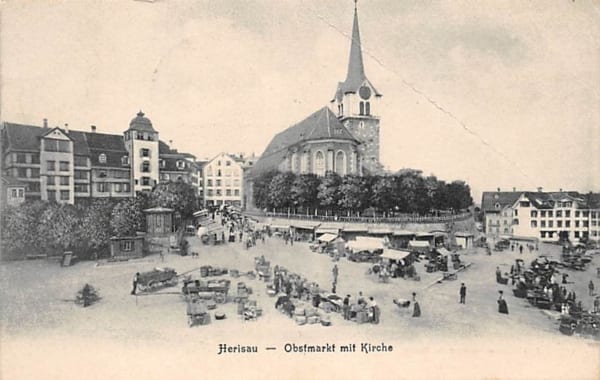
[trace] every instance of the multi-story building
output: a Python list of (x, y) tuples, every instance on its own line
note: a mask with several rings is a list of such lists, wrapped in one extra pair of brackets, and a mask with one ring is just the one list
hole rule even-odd
[(221, 153), (209, 161), (203, 166), (202, 171), (204, 182), (204, 205), (220, 205), (224, 204), (242, 207), (243, 181), (243, 177), (244, 169), (243, 160), (233, 154)]
[(137, 192), (149, 191), (160, 181), (180, 179), (197, 187), (199, 182), (198, 172), (194, 156), (186, 153), (179, 153), (160, 140), (150, 120), (140, 111), (131, 121), (127, 130), (121, 135), (98, 133), (94, 125), (89, 132), (69, 130), (68, 125), (63, 128), (49, 128), (45, 119), (42, 127), (5, 122), (2, 126), (2, 143), (3, 173), (7, 176), (13, 177), (26, 185), (25, 200), (47, 200), (73, 204), (81, 199), (98, 198), (122, 198), (135, 196)]
[(484, 192), (482, 199), (482, 209), (484, 213), (484, 227), (487, 234), (495, 237), (504, 235), (511, 236), (534, 237), (542, 241), (553, 242), (565, 240), (573, 240), (577, 241), (586, 239), (600, 240), (600, 204), (596, 195), (585, 195), (575, 192), (541, 192), (502, 192)]

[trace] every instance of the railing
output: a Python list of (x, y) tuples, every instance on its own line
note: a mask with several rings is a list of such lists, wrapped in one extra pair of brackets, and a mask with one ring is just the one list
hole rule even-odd
[(459, 221), (468, 219), (473, 216), (470, 212), (441, 216), (406, 216), (384, 217), (358, 217), (336, 216), (311, 215), (301, 214), (269, 212), (264, 213), (258, 212), (250, 213), (246, 212), (251, 215), (272, 217), (296, 220), (326, 221), (331, 222), (344, 222), (367, 223), (375, 224), (394, 223), (443, 223)]

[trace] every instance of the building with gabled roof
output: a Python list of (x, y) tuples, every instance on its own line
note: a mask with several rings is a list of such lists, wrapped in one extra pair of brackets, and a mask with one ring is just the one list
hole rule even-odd
[(7, 122), (2, 123), (2, 173), (9, 177), (15, 178), (25, 185), (25, 200), (46, 200), (72, 204), (79, 200), (94, 198), (123, 198), (135, 196), (137, 192), (150, 191), (159, 181), (174, 180), (181, 180), (199, 188), (198, 169), (193, 154), (176, 152), (160, 140), (150, 120), (140, 111), (131, 121), (127, 130), (122, 135), (99, 133), (93, 125), (90, 132), (70, 130), (66, 124), (63, 128), (49, 128), (46, 119), (41, 127)]
[(539, 191), (486, 192), (482, 193), (482, 211), (484, 215), (484, 228), (487, 235), (493, 237), (528, 237), (550, 242), (569, 240), (600, 240), (600, 206), (596, 201), (599, 195), (590, 193), (586, 195), (571, 191), (545, 192)]

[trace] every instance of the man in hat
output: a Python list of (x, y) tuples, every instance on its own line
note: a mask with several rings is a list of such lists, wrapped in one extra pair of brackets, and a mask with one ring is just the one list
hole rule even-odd
[(459, 290), (460, 298), (460, 302), (461, 304), (465, 304), (466, 294), (467, 289), (464, 283), (461, 283), (460, 292)]
[(349, 320), (350, 318), (350, 301), (351, 295), (347, 294), (343, 301), (342, 309), (343, 315), (343, 316), (345, 320)]
[(588, 285), (589, 293), (590, 296), (593, 296), (594, 292), (594, 284), (592, 280), (590, 280)]
[(413, 305), (413, 313), (412, 317), (420, 317), (421, 315), (421, 311), (420, 306), (416, 299), (416, 293), (414, 292), (412, 293)]

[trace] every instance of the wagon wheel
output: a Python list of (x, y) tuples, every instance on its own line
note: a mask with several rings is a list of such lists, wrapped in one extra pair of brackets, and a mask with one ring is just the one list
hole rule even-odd
[(226, 297), (224, 293), (216, 293), (215, 296), (215, 301), (218, 303), (225, 303), (226, 299)]
[(157, 287), (155, 281), (150, 281), (147, 286), (149, 286), (147, 287), (151, 290), (153, 290)]
[(144, 292), (148, 290), (147, 285), (139, 284), (138, 283), (138, 287), (140, 291)]

